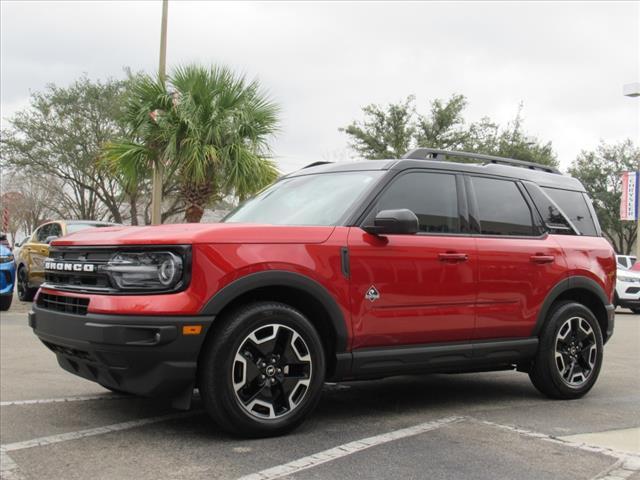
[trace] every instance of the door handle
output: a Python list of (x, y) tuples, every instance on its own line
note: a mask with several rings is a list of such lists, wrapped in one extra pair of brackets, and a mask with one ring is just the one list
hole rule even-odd
[(466, 261), (468, 258), (468, 254), (460, 253), (448, 252), (446, 253), (439, 253), (438, 256), (439, 260), (445, 262), (449, 262), (453, 263)]
[(537, 254), (530, 257), (531, 262), (538, 264), (544, 264), (553, 263), (555, 259), (555, 256), (551, 255), (547, 255)]

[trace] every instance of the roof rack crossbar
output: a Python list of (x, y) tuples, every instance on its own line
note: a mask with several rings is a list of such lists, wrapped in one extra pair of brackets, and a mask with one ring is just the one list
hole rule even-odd
[(453, 151), (429, 148), (417, 148), (408, 152), (401, 157), (404, 159), (445, 161), (445, 157), (450, 156), (454, 157), (475, 159), (483, 161), (486, 163), (501, 164), (526, 168), (534, 170), (539, 170), (549, 173), (562, 174), (559, 170), (554, 167), (544, 165), (532, 162), (514, 159), (474, 153)]

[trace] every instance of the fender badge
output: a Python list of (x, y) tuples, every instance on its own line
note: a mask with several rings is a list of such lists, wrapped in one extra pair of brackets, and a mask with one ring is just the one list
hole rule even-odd
[(377, 289), (372, 285), (367, 291), (365, 295), (365, 298), (372, 302), (380, 298), (380, 295)]

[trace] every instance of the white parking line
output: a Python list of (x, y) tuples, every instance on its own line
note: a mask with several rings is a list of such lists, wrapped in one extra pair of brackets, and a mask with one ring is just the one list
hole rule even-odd
[(416, 425), (412, 427), (405, 428), (351, 442), (298, 459), (294, 461), (242, 477), (238, 480), (273, 480), (305, 470), (361, 451), (372, 447), (404, 438), (417, 435), (434, 430), (449, 424), (460, 421), (464, 417), (449, 417)]
[(479, 421), (484, 424), (511, 431), (517, 434), (558, 444), (578, 449), (592, 453), (598, 453), (616, 458), (616, 462), (606, 470), (595, 476), (592, 480), (613, 480), (626, 479), (635, 473), (640, 471), (640, 456), (627, 451), (621, 451), (613, 449), (565, 439), (558, 438), (545, 434), (513, 426), (500, 424), (488, 421)]
[(21, 478), (17, 465), (9, 455), (9, 452), (64, 442), (131, 429), (170, 420), (178, 419), (193, 416), (202, 412), (198, 410), (146, 418), (88, 429), (47, 436), (24, 441), (0, 445), (0, 474), (3, 479), (17, 479)]
[(83, 401), (96, 400), (109, 400), (116, 399), (133, 398), (122, 395), (103, 394), (101, 395), (92, 395), (80, 396), (66, 397), (42, 399), (19, 400), (11, 401), (4, 401), (0, 402), (0, 407), (8, 406), (21, 405), (46, 404)]

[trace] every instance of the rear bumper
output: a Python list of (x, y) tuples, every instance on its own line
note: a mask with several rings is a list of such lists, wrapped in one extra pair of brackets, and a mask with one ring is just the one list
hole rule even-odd
[[(144, 396), (164, 396), (171, 397), (193, 388), (196, 378), (197, 358), (207, 331), (213, 320), (211, 316), (168, 317), (111, 315), (95, 314), (78, 315), (43, 309), (34, 304), (29, 316), (29, 324), (42, 342), (55, 353), (61, 367), (72, 373), (111, 388)], [(182, 335), (183, 325), (202, 325), (202, 333), (198, 335)]]

